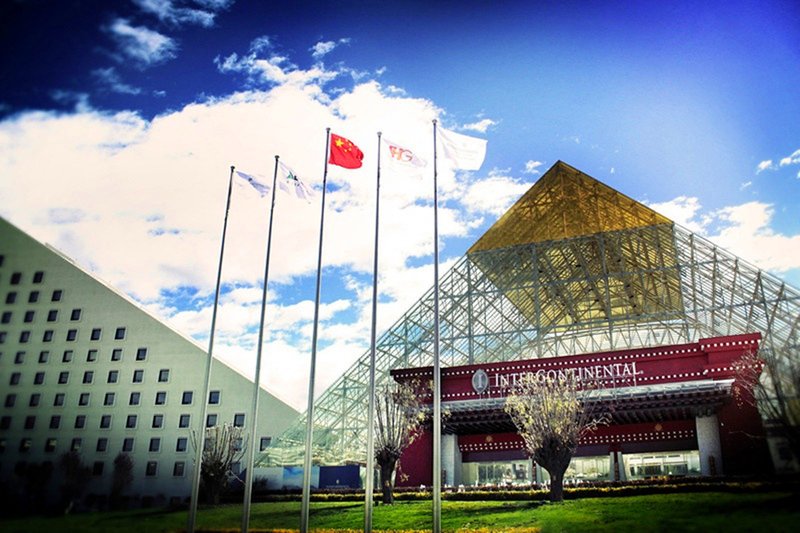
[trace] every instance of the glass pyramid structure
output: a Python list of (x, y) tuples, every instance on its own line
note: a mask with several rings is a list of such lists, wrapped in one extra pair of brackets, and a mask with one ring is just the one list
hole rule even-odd
[[(572, 355), (582, 353), (694, 342), (701, 338), (753, 332), (762, 333), (761, 356), (771, 361), (765, 372), (782, 394), (796, 397), (800, 380), (788, 370), (800, 368), (800, 291), (672, 222), (667, 218), (559, 160), (440, 278), (440, 354), (442, 366)], [(314, 402), (314, 464), (340, 464), (365, 461), (369, 363), (369, 350)], [(433, 289), (429, 290), (377, 340), (376, 383), (388, 381), (390, 369), (433, 365)], [(302, 464), (306, 419), (302, 414), (260, 458), (261, 465)]]

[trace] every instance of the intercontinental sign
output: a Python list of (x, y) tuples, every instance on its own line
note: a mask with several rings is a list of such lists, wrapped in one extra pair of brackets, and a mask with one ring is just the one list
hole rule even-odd
[(477, 370), (472, 377), (472, 384), (474, 392), (481, 394), (487, 391), (505, 391), (516, 386), (525, 376), (532, 376), (536, 379), (542, 380), (549, 379), (574, 379), (580, 383), (590, 383), (604, 387), (615, 386), (622, 384), (635, 386), (637, 377), (644, 372), (637, 369), (637, 362), (631, 362), (558, 369), (543, 369), (527, 372), (497, 373), (490, 375), (483, 369)]

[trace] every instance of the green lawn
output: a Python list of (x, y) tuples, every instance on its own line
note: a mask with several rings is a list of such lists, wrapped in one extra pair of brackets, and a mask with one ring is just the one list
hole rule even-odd
[[(743, 532), (747, 531), (796, 532), (800, 523), (800, 495), (787, 492), (741, 494), (709, 492), (578, 499), (558, 504), (524, 501), (500, 502), (495, 501), (475, 502), (443, 501), (442, 523), (444, 531), (498, 531), (516, 528), (540, 528), (542, 532), (697, 531)], [(186, 527), (187, 512), (143, 511), (96, 513), (63, 517), (0, 521), (0, 530), (7, 532), (178, 532)], [(394, 506), (376, 506), (374, 514), (374, 529), (393, 531), (431, 529), (431, 501), (397, 502)], [(343, 502), (311, 503), (310, 527), (331, 530), (361, 530), (363, 522), (363, 504)], [(255, 530), (295, 529), (299, 527), (300, 502), (254, 503), (250, 526)], [(223, 506), (200, 510), (197, 527), (204, 530), (239, 530), (241, 517), (241, 506)]]

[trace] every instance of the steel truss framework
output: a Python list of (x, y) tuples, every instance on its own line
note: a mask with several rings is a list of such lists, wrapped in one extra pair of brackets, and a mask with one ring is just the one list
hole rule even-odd
[[(783, 394), (797, 395), (796, 379), (780, 368), (797, 368), (800, 361), (800, 291), (658, 215), (653, 225), (629, 224), (636, 227), (603, 231), (557, 239), (486, 249), (476, 246), (487, 238), (492, 229), (440, 279), (440, 358), (443, 366), (550, 357), (601, 351), (693, 342), (700, 338), (754, 332), (762, 332), (761, 355), (776, 361), (774, 379), (783, 380)], [(368, 397), (369, 351), (315, 401), (314, 460), (316, 464), (339, 464), (364, 461)], [(387, 382), (390, 369), (429, 366), (433, 363), (433, 295), (431, 289), (377, 340), (376, 383)], [(303, 414), (261, 457), (260, 464), (301, 464), (306, 420)], [(625, 201), (647, 209), (620, 194)], [(553, 168), (534, 187), (547, 178)]]

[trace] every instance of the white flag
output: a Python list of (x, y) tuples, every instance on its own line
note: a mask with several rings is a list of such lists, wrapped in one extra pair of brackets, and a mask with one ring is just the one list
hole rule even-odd
[(314, 194), (312, 190), (302, 181), (298, 178), (296, 173), (287, 165), (281, 161), (279, 161), (279, 165), (281, 172), (281, 179), (279, 182), (280, 189), (289, 194), (294, 194), (299, 198), (309, 201)]
[(404, 167), (408, 168), (413, 167), (425, 167), (428, 163), (418, 156), (411, 150), (403, 147), (383, 137), (381, 139), (386, 148), (386, 152), (388, 156), (388, 160), (395, 165), (400, 168)]
[(241, 178), (248, 182), (259, 194), (262, 198), (269, 194), (271, 190), (270, 186), (265, 184), (263, 180), (264, 178), (263, 176), (255, 174), (250, 174), (242, 172), (237, 170), (235, 173)]
[(467, 170), (478, 170), (481, 166), (485, 158), (487, 141), (483, 139), (468, 136), (461, 134), (442, 128), (438, 128), (437, 131), (446, 158), (450, 159), (457, 168)]

